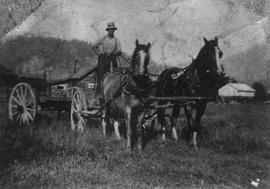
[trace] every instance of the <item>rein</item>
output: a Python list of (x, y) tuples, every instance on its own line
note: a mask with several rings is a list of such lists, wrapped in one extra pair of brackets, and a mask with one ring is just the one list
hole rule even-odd
[(102, 106), (93, 116), (96, 116), (97, 115), (107, 106), (117, 98), (120, 96), (123, 89), (126, 84), (126, 78), (125, 76), (127, 75), (120, 72), (113, 72), (118, 74), (120, 75), (124, 75), (123, 79), (121, 79), (119, 88), (117, 90), (114, 94), (112, 99), (108, 100), (108, 102), (103, 105)]
[(207, 88), (210, 87), (209, 82), (202, 81), (202, 80), (198, 75), (198, 67), (197, 69), (198, 63), (198, 57), (195, 59), (192, 58), (192, 63), (186, 67), (180, 70), (178, 73), (171, 75), (172, 79), (180, 79), (180, 77), (183, 79), (182, 82), (187, 84), (191, 89), (193, 89), (198, 92), (203, 88)]
[[(131, 62), (132, 60), (128, 58), (124, 57), (126, 56), (120, 55), (123, 59), (123, 60), (129, 64), (131, 64)], [(157, 77), (160, 75), (158, 74), (149, 73), (148, 71), (148, 75), (153, 77)], [(119, 56), (117, 56), (117, 57), (118, 62), (122, 62), (119, 60)]]
[(186, 76), (186, 77), (183, 82), (184, 82), (191, 88), (195, 90), (198, 89), (202, 88), (203, 84), (199, 78), (197, 74), (197, 72), (195, 69), (192, 74), (192, 72), (187, 73)]

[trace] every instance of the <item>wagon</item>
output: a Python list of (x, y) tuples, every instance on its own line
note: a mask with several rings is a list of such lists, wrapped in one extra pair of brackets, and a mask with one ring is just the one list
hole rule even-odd
[(70, 107), (71, 101), (73, 94), (77, 91), (85, 90), (90, 99), (93, 94), (95, 87), (95, 64), (88, 67), (84, 67), (77, 70), (74, 69), (74, 73), (61, 73), (61, 70), (45, 71), (41, 74), (37, 75), (23, 75), (11, 73), (5, 73), (4, 78), (10, 82), (5, 86), (5, 90), (8, 102), (8, 114), (9, 118), (12, 122), (16, 122), (21, 125), (30, 125), (35, 119), (38, 111), (45, 111), (70, 112)]
[[(17, 74), (7, 69), (0, 75), (2, 80), (6, 80), (4, 82), (5, 87), (1, 88), (0, 93), (5, 93), (5, 98), (1, 101), (8, 101), (8, 116), (11, 121), (23, 125), (30, 125), (35, 120), (36, 116), (39, 111), (49, 111), (66, 112), (70, 114), (71, 103), (73, 95), (77, 92), (83, 97), (83, 106), (88, 106), (88, 109), (95, 111), (96, 108), (91, 108), (94, 104), (95, 100), (96, 80), (96, 69), (97, 61), (95, 60), (89, 64), (81, 68), (75, 61), (74, 67), (69, 72), (65, 73), (60, 69), (54, 69), (42, 71), (42, 73), (28, 74)], [(127, 60), (123, 57), (119, 59), (119, 69), (122, 71), (126, 69)], [(74, 120), (73, 114), (71, 114), (71, 120)], [(74, 122), (71, 121), (71, 126), (74, 127)]]

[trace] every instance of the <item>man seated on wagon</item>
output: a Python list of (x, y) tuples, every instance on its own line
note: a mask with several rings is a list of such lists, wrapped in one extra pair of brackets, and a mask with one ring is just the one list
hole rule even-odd
[(109, 22), (107, 25), (106, 31), (108, 32), (106, 36), (103, 37), (93, 46), (97, 53), (98, 53), (98, 57), (97, 72), (96, 71), (97, 77), (97, 87), (96, 94), (97, 98), (100, 98), (100, 88), (102, 78), (107, 72), (112, 71), (117, 67), (117, 56), (119, 56), (122, 54), (121, 45), (120, 41), (114, 35), (115, 30), (117, 30), (117, 26), (116, 28), (114, 22)]

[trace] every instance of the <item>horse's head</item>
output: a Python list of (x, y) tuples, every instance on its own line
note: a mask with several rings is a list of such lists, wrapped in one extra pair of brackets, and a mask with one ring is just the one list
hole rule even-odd
[(223, 67), (219, 63), (219, 59), (221, 59), (223, 55), (223, 53), (219, 47), (218, 44), (218, 38), (216, 37), (212, 40), (208, 40), (205, 38), (203, 38), (205, 44), (201, 49), (197, 57), (196, 56), (194, 67), (196, 71), (198, 77), (197, 78), (203, 83), (207, 83), (211, 85), (215, 82), (215, 78), (219, 76), (222, 71), (223, 73)]
[(148, 69), (147, 69), (149, 62), (150, 57), (149, 54), (149, 50), (151, 45), (149, 42), (147, 45), (141, 44), (139, 44), (139, 40), (138, 42), (137, 38), (135, 43), (136, 45), (132, 58), (131, 66), (131, 70), (134, 76), (135, 75), (144, 75), (148, 74)]
[(198, 56), (202, 56), (200, 57), (202, 60), (202, 69), (207, 73), (218, 73), (223, 71), (223, 67), (222, 66), (219, 62), (219, 59), (221, 59), (223, 55), (223, 53), (219, 47), (218, 42), (218, 38), (216, 37), (212, 40), (207, 40), (204, 36), (203, 40), (204, 39), (205, 44), (201, 50)]

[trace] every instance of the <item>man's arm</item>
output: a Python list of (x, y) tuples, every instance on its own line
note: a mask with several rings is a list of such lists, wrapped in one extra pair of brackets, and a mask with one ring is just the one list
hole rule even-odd
[(94, 42), (92, 47), (95, 52), (99, 55), (104, 53), (103, 45), (104, 43), (104, 37), (101, 38), (95, 42)]
[(120, 40), (116, 38), (116, 48), (114, 52), (112, 53), (115, 54), (117, 56), (123, 55), (122, 54), (122, 52)]

